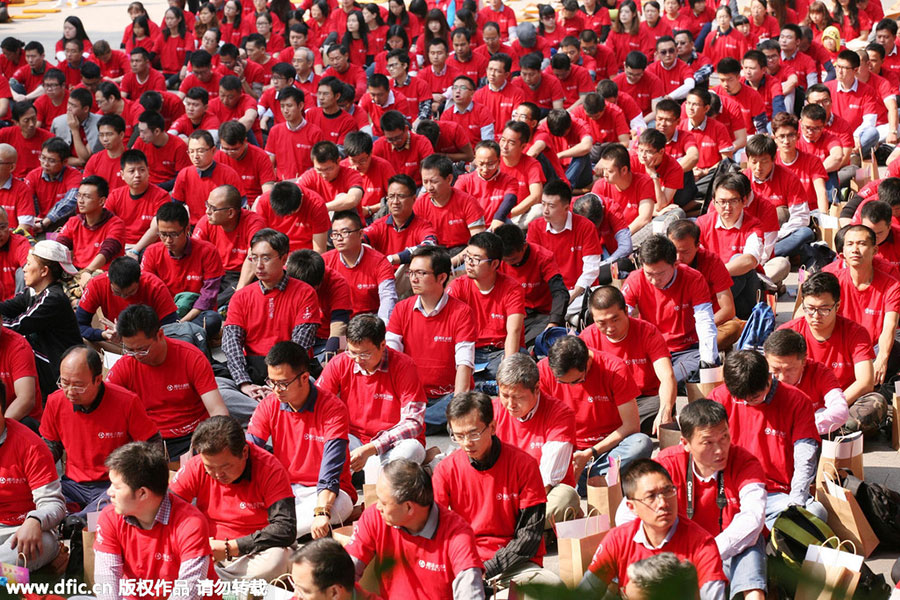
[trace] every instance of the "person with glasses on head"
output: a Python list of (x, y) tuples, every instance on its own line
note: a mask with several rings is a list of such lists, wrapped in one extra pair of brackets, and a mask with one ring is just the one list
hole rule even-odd
[(433, 482), (435, 502), (463, 517), (472, 527), (479, 556), (484, 564), (484, 580), (501, 583), (561, 585), (560, 577), (543, 567), (544, 544), (542, 538), (546, 522), (547, 499), (538, 462), (525, 450), (498, 437), (493, 405), (489, 396), (479, 392), (468, 392), (454, 396), (447, 408), (448, 429), (452, 441), (460, 446), (435, 467)]
[(170, 492), (188, 502), (196, 502), (196, 506), (209, 520), (211, 529), (210, 546), (216, 574), (220, 580), (258, 579), (270, 580), (284, 574), (292, 547), (296, 540), (296, 518), (293, 493), (289, 481), (288, 472), (275, 456), (261, 447), (247, 441), (240, 423), (230, 416), (213, 416), (201, 423), (192, 434), (191, 448), (195, 454), (185, 462), (170, 483)]
[(722, 560), (715, 540), (702, 526), (689, 519), (680, 519), (678, 491), (669, 472), (660, 464), (648, 458), (643, 458), (632, 463), (622, 474), (622, 488), (625, 498), (624, 503), (637, 518), (614, 528), (607, 534), (577, 589), (581, 591), (601, 595), (606, 592), (613, 579), (617, 579), (620, 590), (630, 587), (629, 567), (638, 561), (664, 553), (672, 553), (680, 559), (689, 561), (697, 569), (698, 596), (702, 600), (725, 600), (728, 581), (722, 569)]
[(463, 252), (463, 262), (466, 276), (455, 279), (448, 288), (449, 294), (469, 305), (474, 313), (477, 336), (475, 342), (475, 363), (486, 365), (477, 374), (476, 380), (495, 380), (498, 365), (504, 357), (519, 352), (524, 346), (525, 295), (522, 286), (513, 278), (500, 272), (503, 253), (503, 243), (495, 233), (482, 232), (472, 236)]
[(791, 329), (800, 333), (806, 342), (809, 358), (831, 367), (840, 384), (849, 405), (872, 390), (875, 380), (873, 363), (875, 356), (871, 334), (859, 324), (840, 314), (841, 283), (833, 273), (821, 272), (808, 277), (801, 286), (802, 302), (801, 306), (802, 316), (786, 323), (778, 329)]
[[(210, 416), (228, 415), (229, 411), (217, 386), (210, 363), (202, 351), (190, 343), (166, 337), (156, 313), (151, 307), (143, 304), (135, 304), (122, 311), (117, 322), (117, 332), (121, 340), (117, 349), (124, 355), (109, 371), (106, 381), (132, 391), (142, 399), (147, 415), (159, 430), (165, 444), (169, 462), (176, 462), (182, 454), (189, 452), (192, 434), (199, 424)], [(245, 422), (252, 408), (244, 416)]]
[(73, 252), (73, 264), (80, 270), (78, 281), (83, 290), (94, 273), (100, 270), (107, 270), (110, 262), (118, 256), (123, 255), (125, 235), (125, 222), (104, 207), (110, 190), (105, 179), (95, 174), (84, 178), (80, 184), (77, 199), (77, 215), (70, 217), (56, 239)]
[(361, 175), (356, 170), (340, 165), (340, 149), (333, 141), (317, 141), (312, 147), (311, 154), (313, 167), (301, 175), (297, 183), (302, 188), (311, 190), (323, 198), (328, 211), (357, 210), (362, 218), (364, 211), (361, 203), (363, 196), (363, 184)]
[(759, 459), (765, 473), (767, 494), (765, 516), (765, 524), (771, 530), (778, 515), (791, 505), (802, 506), (823, 520), (828, 516), (825, 508), (810, 495), (809, 491), (815, 477), (820, 439), (814, 419), (814, 410), (807, 396), (797, 388), (780, 381), (769, 373), (769, 367), (764, 356), (752, 350), (741, 350), (729, 354), (724, 363), (724, 383), (710, 392), (710, 399), (724, 406), (727, 413), (730, 433), (734, 444), (747, 450)]
[(310, 285), (288, 276), (284, 269), (289, 253), (289, 242), (287, 236), (273, 229), (265, 228), (256, 232), (248, 244), (250, 250), (246, 261), (257, 281), (237, 290), (231, 300), (223, 332), (222, 348), (225, 353), (232, 382), (220, 377), (220, 384), (238, 390), (258, 402), (268, 391), (262, 387), (265, 370), (262, 364), (266, 350), (278, 341), (290, 339), (304, 348), (311, 350), (315, 342), (315, 335), (321, 320), (321, 313), (315, 291)]
[[(740, 174), (729, 174), (719, 180), (714, 193), (715, 209), (700, 217), (696, 223), (700, 231), (700, 243), (703, 248), (717, 256), (724, 264), (732, 280), (731, 291), (736, 315), (740, 319), (747, 319), (757, 302), (757, 294), (761, 284), (756, 270), (763, 263), (764, 249), (764, 237), (759, 220), (744, 209), (751, 190), (747, 178)], [(765, 201), (757, 197), (756, 202)]]
[[(679, 519), (690, 520), (714, 537), (730, 587), (730, 597), (757, 600), (764, 598), (767, 589), (764, 527), (766, 499), (766, 476), (761, 463), (748, 448), (732, 443), (727, 412), (720, 403), (701, 398), (685, 407), (679, 416), (681, 431), (681, 444), (665, 448), (654, 459), (670, 474), (676, 489)], [(637, 518), (626, 503), (621, 503), (616, 516), (616, 523), (622, 525)]]
[[(11, 223), (13, 229), (20, 228), (25, 231), (30, 231), (34, 221), (34, 206), (32, 193), (27, 183), (16, 177), (17, 167), (20, 160), (19, 153), (14, 145), (0, 142), (0, 206), (6, 214), (8, 229)], [(0, 247), (6, 246), (5, 241)], [(2, 294), (9, 296), (6, 292)], [(24, 260), (24, 253), (21, 258)]]
[(65, 473), (61, 478), (62, 493), (67, 502), (76, 504), (80, 509), (76, 514), (84, 518), (85, 513), (96, 511), (101, 501), (108, 501), (109, 476), (104, 460), (114, 449), (133, 441), (146, 441), (163, 451), (164, 447), (157, 425), (148, 417), (143, 402), (136, 393), (117, 384), (103, 381), (101, 355), (87, 345), (76, 345), (66, 350), (62, 357), (56, 391), (50, 394), (41, 419), (40, 434), (52, 453), (55, 461), (60, 460), (65, 452)]
[(42, 144), (39, 167), (29, 172), (24, 179), (31, 189), (37, 214), (33, 233), (42, 233), (50, 230), (62, 223), (75, 212), (75, 205), (78, 186), (81, 180), (81, 172), (65, 163), (71, 154), (69, 144), (57, 137), (51, 137)]
[(247, 259), (250, 242), (254, 235), (266, 226), (264, 219), (257, 213), (241, 207), (243, 198), (237, 187), (227, 184), (215, 188), (210, 191), (205, 204), (205, 216), (201, 217), (192, 234), (192, 238), (209, 242), (216, 247), (225, 270), (217, 300), (219, 307), (227, 305), (235, 291), (240, 289), (252, 282), (253, 266)]
[(375, 313), (387, 323), (397, 301), (394, 269), (383, 253), (363, 243), (363, 222), (357, 211), (336, 211), (332, 217), (331, 238), (334, 248), (323, 255), (326, 266), (346, 278), (351, 287), (352, 309), (353, 314)]
[(415, 363), (428, 400), (424, 415), (427, 432), (442, 431), (446, 423), (445, 413), (447, 405), (454, 394), (469, 391), (472, 385), (476, 323), (472, 309), (462, 301), (449, 295), (446, 290), (451, 274), (450, 256), (443, 247), (428, 245), (413, 249), (407, 274), (413, 296), (398, 303), (388, 323), (385, 343), (392, 349), (409, 355)]
[(466, 75), (459, 75), (453, 81), (451, 88), (452, 94), (451, 98), (453, 105), (443, 112), (440, 117), (440, 122), (451, 121), (464, 127), (471, 143), (476, 144), (483, 140), (493, 141), (495, 139), (493, 118), (489, 110), (481, 104), (474, 102), (473, 98), (476, 87), (476, 83)]
[(142, 270), (157, 276), (165, 284), (175, 301), (180, 322), (194, 322), (203, 326), (209, 337), (215, 338), (220, 330), (222, 318), (217, 310), (217, 296), (221, 287), (224, 270), (221, 259), (214, 245), (204, 240), (191, 238), (189, 234), (189, 221), (186, 208), (179, 203), (165, 202), (158, 210), (156, 216), (159, 241), (148, 246), (142, 258)]
[(832, 370), (822, 363), (808, 358), (807, 343), (801, 334), (791, 329), (779, 329), (771, 334), (766, 340), (763, 348), (770, 373), (781, 382), (794, 386), (808, 396), (813, 407), (816, 426), (819, 433), (823, 437), (843, 427), (848, 418), (848, 406), (843, 390)]
[(348, 406), (350, 417), (350, 469), (353, 474), (362, 473), (365, 484), (375, 484), (382, 466), (394, 460), (405, 459), (421, 464), (425, 458), (425, 438), (424, 415), (426, 408), (426, 397), (413, 358), (385, 345), (386, 328), (382, 320), (371, 314), (362, 314), (351, 318), (346, 333), (347, 349), (328, 362), (316, 383), (318, 389), (329, 391), (343, 400)]
[(185, 112), (172, 123), (168, 131), (169, 135), (175, 135), (186, 141), (189, 135), (199, 129), (209, 131), (213, 136), (214, 140), (218, 140), (218, 128), (220, 124), (219, 118), (215, 114), (208, 110), (209, 100), (209, 92), (202, 87), (196, 86), (187, 90), (183, 100)]
[[(208, 209), (207, 199), (215, 189), (221, 186), (233, 186), (237, 191), (242, 188), (241, 179), (234, 169), (215, 160), (216, 148), (214, 139), (211, 133), (205, 130), (195, 130), (188, 138), (188, 155), (192, 166), (183, 168), (177, 175), (171, 195), (172, 200), (181, 202), (187, 206), (192, 226), (196, 226)], [(240, 205), (245, 201), (245, 197), (240, 197)]]
[(240, 191), (250, 205), (265, 192), (270, 192), (276, 181), (275, 172), (271, 161), (265, 151), (259, 147), (248, 143), (246, 129), (240, 122), (233, 120), (222, 124), (219, 128), (218, 133), (220, 149), (216, 153), (216, 160), (234, 169), (241, 181)]
[(347, 405), (332, 393), (318, 387), (310, 378), (310, 361), (307, 349), (293, 341), (279, 341), (270, 347), (265, 357), (267, 389), (254, 412), (247, 430), (247, 440), (264, 449), (271, 438), (273, 454), (287, 470), (293, 493), (298, 537), (310, 534), (315, 539), (330, 536), (332, 526), (348, 520), (358, 497), (350, 478), (349, 429), (350, 418)]

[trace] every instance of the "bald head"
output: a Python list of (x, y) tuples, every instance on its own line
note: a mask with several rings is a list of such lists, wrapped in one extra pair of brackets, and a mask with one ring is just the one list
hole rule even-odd
[(0, 159), (4, 162), (15, 162), (17, 159), (17, 151), (14, 146), (6, 143), (0, 143)]

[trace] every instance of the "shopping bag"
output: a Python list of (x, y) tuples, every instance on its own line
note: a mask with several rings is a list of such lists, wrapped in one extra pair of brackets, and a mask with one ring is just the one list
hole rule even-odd
[[(30, 574), (27, 568), (27, 560), (24, 554), (18, 553), (15, 564), (5, 563), (0, 563), (0, 577), (5, 578), (7, 584), (12, 583), (26, 584), (30, 582)], [(23, 566), (18, 566), (20, 556)]]
[(852, 546), (852, 542), (842, 541), (836, 549), (814, 545), (808, 547), (805, 559), (801, 567), (800, 578), (794, 600), (850, 600), (855, 592), (859, 579), (864, 557), (852, 552), (846, 552), (839, 549), (845, 544)]
[(292, 600), (294, 596), (293, 591), (288, 590), (288, 581), (290, 577), (290, 573), (286, 573), (278, 577), (267, 583), (263, 595), (263, 600)]
[(660, 450), (680, 444), (681, 434), (679, 425), (677, 421), (670, 422), (672, 423), (663, 424), (659, 426), (657, 435), (658, 437)]
[(588, 512), (595, 510), (599, 515), (608, 515), (610, 527), (614, 527), (616, 511), (623, 498), (621, 483), (619, 479), (619, 460), (613, 457), (609, 457), (609, 470), (605, 476), (600, 475), (589, 477), (587, 483)]
[[(376, 573), (380, 569), (382, 570), (390, 566), (389, 562), (376, 555), (369, 563), (364, 571), (362, 576), (359, 581), (360, 586), (364, 590), (372, 594), (379, 594), (380, 587), (379, 578)], [(351, 524), (332, 529), (332, 537), (338, 541), (343, 547), (349, 544), (352, 537), (355, 526)]]
[(84, 578), (85, 582), (90, 588), (94, 583), (94, 568), (95, 564), (94, 543), (96, 536), (98, 521), (104, 502), (102, 499), (97, 506), (97, 511), (86, 513), (87, 526), (82, 532), (83, 559), (84, 569)]
[(849, 471), (859, 479), (864, 480), (863, 465), (863, 437), (862, 432), (858, 431), (846, 436), (838, 436), (833, 440), (822, 439), (822, 449), (816, 477), (816, 487), (820, 485), (823, 480), (823, 470), (828, 465), (832, 466), (835, 472), (842, 470)]
[(824, 475), (824, 479), (821, 485), (817, 486), (816, 498), (828, 511), (827, 523), (841, 540), (850, 540), (863, 557), (868, 557), (879, 544), (879, 540), (861, 509), (855, 497), (846, 489), (841, 486), (839, 476), (828, 467)]
[(593, 514), (589, 513), (588, 517), (555, 523), (558, 545), (559, 575), (567, 586), (574, 587), (578, 585), (589, 566), (594, 554), (611, 526), (609, 515)]

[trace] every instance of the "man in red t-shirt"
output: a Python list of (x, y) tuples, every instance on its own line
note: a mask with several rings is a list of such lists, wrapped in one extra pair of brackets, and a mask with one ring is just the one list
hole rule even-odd
[[(653, 218), (655, 208), (659, 200), (656, 195), (656, 183), (649, 174), (632, 172), (631, 159), (628, 151), (622, 143), (609, 144), (601, 153), (594, 172), (601, 176), (590, 190), (606, 202), (624, 218), (633, 237), (633, 242), (636, 247), (653, 232), (650, 223)], [(635, 240), (635, 236), (642, 230), (646, 230)]]
[(185, 168), (191, 165), (186, 143), (177, 136), (166, 133), (165, 119), (157, 112), (146, 111), (140, 114), (137, 125), (140, 136), (134, 142), (133, 149), (142, 151), (145, 156), (150, 172), (150, 182), (167, 191), (171, 191), (178, 173)]
[(70, 155), (69, 145), (60, 138), (53, 137), (43, 142), (41, 150), (41, 166), (29, 172), (24, 179), (31, 189), (37, 214), (34, 229), (34, 233), (43, 233), (61, 224), (74, 212), (75, 198), (82, 175), (78, 170), (67, 165), (66, 161)]
[(623, 360), (605, 352), (589, 349), (583, 340), (574, 336), (564, 336), (551, 346), (549, 356), (538, 363), (541, 393), (567, 404), (575, 414), (575, 451), (573, 455), (574, 474), (580, 496), (586, 495), (586, 482), (589, 477), (608, 474), (611, 458), (617, 458), (623, 466), (639, 458), (649, 457), (652, 450), (650, 438), (641, 432), (636, 398), (639, 391)]
[(13, 146), (18, 152), (18, 157), (12, 173), (18, 178), (23, 178), (32, 170), (40, 166), (40, 158), (42, 143), (53, 136), (48, 130), (37, 128), (37, 112), (30, 101), (14, 102), (11, 111), (11, 117), (15, 126), (0, 129), (0, 142), (7, 143)]
[(639, 51), (630, 51), (626, 56), (623, 72), (610, 79), (618, 86), (620, 92), (624, 92), (634, 98), (637, 103), (645, 121), (652, 120), (656, 103), (665, 95), (664, 84), (653, 74), (647, 71), (648, 59), (644, 53)]
[(363, 197), (362, 176), (355, 170), (340, 164), (340, 153), (338, 145), (331, 141), (326, 140), (317, 142), (311, 147), (312, 168), (301, 175), (297, 183), (301, 188), (313, 190), (325, 201), (325, 206), (328, 211), (358, 210), (363, 217), (363, 211), (360, 203)]
[(454, 257), (454, 266), (463, 262), (459, 254), (471, 236), (485, 230), (483, 209), (475, 198), (463, 191), (452, 186), (453, 176), (453, 163), (445, 156), (435, 154), (426, 158), (421, 165), (421, 169), (424, 193), (416, 200), (413, 206), (415, 214), (430, 222), (435, 231), (437, 242), (449, 249)]
[(99, 141), (103, 146), (103, 150), (95, 153), (87, 160), (84, 169), (84, 176), (98, 175), (104, 178), (109, 185), (110, 189), (115, 189), (126, 185), (122, 177), (120, 159), (125, 150), (125, 133), (126, 125), (124, 120), (121, 116), (112, 114), (101, 116), (97, 123)]
[(61, 479), (62, 492), (67, 502), (75, 503), (85, 512), (93, 512), (101, 499), (109, 500), (106, 493), (110, 484), (104, 460), (116, 448), (133, 441), (146, 441), (163, 449), (163, 443), (157, 427), (147, 416), (143, 403), (134, 392), (115, 384), (103, 381), (101, 356), (94, 350), (86, 346), (75, 346), (64, 352), (60, 365), (60, 389), (50, 394), (41, 419), (40, 433), (57, 461), (66, 454), (66, 473)]
[(318, 126), (304, 120), (303, 113), (305, 96), (302, 90), (289, 86), (279, 92), (278, 101), (285, 121), (274, 126), (270, 129), (265, 148), (275, 166), (277, 178), (281, 180), (296, 180), (312, 167), (311, 148), (318, 141), (324, 139), (324, 134)]
[[(638, 136), (636, 151), (631, 153), (631, 168), (634, 173), (645, 174), (651, 178), (657, 203), (654, 207), (654, 222), (661, 222), (666, 226), (673, 221), (686, 216), (681, 207), (694, 198), (684, 192), (684, 171), (680, 163), (666, 152), (668, 140), (663, 132), (657, 129), (647, 129)], [(642, 237), (638, 235), (638, 246)]]
[(13, 233), (7, 215), (0, 211), (0, 239), (0, 299), (7, 300), (12, 298), (23, 290), (25, 286), (23, 270), (27, 260), (30, 247), (28, 240), (24, 235)]
[(743, 448), (759, 458), (765, 473), (767, 497), (766, 508), (766, 525), (770, 530), (779, 514), (790, 505), (804, 506), (823, 521), (828, 516), (823, 506), (810, 495), (809, 490), (815, 476), (820, 439), (815, 423), (813, 408), (807, 396), (797, 389), (772, 377), (765, 358), (754, 350), (741, 350), (729, 354), (724, 363), (724, 383), (712, 391), (710, 399), (722, 404), (728, 414), (729, 428), (735, 445)]
[[(461, 445), (439, 464), (434, 472), (433, 483), (436, 503), (451, 510), (469, 522), (475, 534), (476, 547), (484, 565), (484, 578), (507, 582), (558, 585), (562, 582), (556, 574), (542, 568), (545, 550), (542, 539), (546, 518), (547, 498), (537, 461), (527, 451), (497, 438), (493, 406), (489, 396), (480, 392), (469, 392), (454, 397), (447, 409), (448, 427), (451, 437)], [(532, 552), (523, 551), (522, 547), (535, 548)]]
[(188, 153), (192, 166), (183, 168), (178, 174), (171, 194), (172, 200), (181, 202), (187, 206), (192, 225), (197, 225), (206, 210), (207, 200), (213, 191), (221, 186), (232, 186), (239, 191), (243, 188), (240, 178), (235, 170), (215, 160), (216, 147), (212, 136), (207, 130), (197, 130), (188, 137)]
[(252, 205), (257, 198), (265, 192), (270, 191), (276, 180), (275, 170), (268, 155), (263, 149), (248, 142), (246, 128), (236, 120), (231, 120), (220, 125), (218, 132), (220, 150), (216, 154), (216, 160), (234, 169), (238, 175), (242, 185), (240, 190), (247, 199), (248, 203)]
[(151, 66), (151, 53), (145, 48), (138, 46), (130, 51), (130, 72), (124, 74), (120, 87), (123, 96), (137, 101), (145, 91), (157, 91), (161, 92), (167, 89), (165, 78), (162, 73)]
[(293, 341), (279, 341), (270, 347), (265, 358), (267, 388), (253, 415), (247, 430), (248, 440), (263, 448), (271, 441), (273, 454), (287, 471), (293, 494), (298, 537), (309, 534), (315, 539), (330, 535), (331, 526), (348, 520), (357, 496), (350, 479), (349, 434), (349, 414), (347, 405), (331, 393), (319, 387), (310, 380), (308, 350)]
[(426, 399), (422, 385), (417, 376), (416, 365), (409, 356), (385, 346), (385, 323), (374, 314), (362, 314), (351, 319), (347, 327), (347, 350), (331, 359), (316, 382), (319, 389), (333, 393), (347, 404), (350, 415), (350, 470), (354, 473), (362, 472), (366, 483), (374, 484), (382, 466), (394, 460), (405, 459), (420, 463), (425, 459), (424, 417)]
[[(189, 343), (167, 338), (153, 309), (145, 305), (134, 305), (123, 310), (117, 323), (117, 331), (122, 339), (121, 347), (124, 355), (110, 370), (107, 380), (132, 391), (141, 397), (148, 416), (158, 429), (163, 439), (170, 460), (175, 461), (190, 448), (192, 434), (198, 425), (210, 416), (227, 415), (229, 411), (217, 387), (209, 361), (201, 350)], [(245, 410), (243, 416), (245, 423), (252, 410)]]
[(126, 228), (123, 220), (104, 207), (109, 193), (107, 181), (98, 175), (84, 177), (79, 187), (76, 216), (71, 216), (55, 240), (73, 251), (73, 264), (80, 270), (79, 281), (81, 288), (85, 287), (95, 271), (107, 268), (110, 261), (123, 254)]
[(499, 137), (506, 123), (510, 120), (513, 109), (526, 100), (518, 87), (513, 85), (509, 80), (512, 67), (512, 60), (510, 56), (502, 51), (490, 57), (486, 71), (487, 85), (478, 89), (473, 96), (474, 102), (487, 108), (491, 112), (495, 136)]
[(301, 249), (312, 249), (321, 254), (327, 251), (327, 235), (331, 225), (323, 198), (316, 192), (308, 188), (301, 187), (291, 182), (282, 181), (275, 184), (269, 192), (265, 192), (254, 204), (253, 211), (260, 215), (266, 224), (289, 235), (291, 252)]
[(363, 184), (363, 197), (359, 204), (362, 214), (366, 217), (370, 217), (381, 208), (381, 202), (386, 193), (389, 179), (393, 174), (393, 167), (388, 161), (381, 157), (373, 156), (374, 143), (371, 136), (362, 130), (348, 133), (344, 141), (344, 150), (348, 157), (340, 161), (341, 166), (349, 167), (358, 172), (362, 178)]
[(504, 359), (498, 369), (498, 397), (493, 399), (494, 435), (501, 441), (522, 450), (538, 463), (540, 475), (547, 498), (545, 528), (550, 529), (556, 522), (567, 519), (566, 513), (570, 512), (577, 517), (582, 514), (579, 496), (575, 488), (575, 478), (572, 469), (572, 456), (575, 446), (575, 415), (571, 408), (565, 403), (539, 391), (540, 373), (532, 357), (518, 352)]
[(347, 550), (353, 560), (357, 580), (361, 577), (367, 565), (373, 562), (380, 564), (389, 559), (395, 567), (384, 573), (378, 583), (381, 597), (400, 598), (427, 598), (435, 600), (451, 600), (458, 598), (481, 600), (485, 598), (482, 561), (476, 546), (475, 535), (464, 517), (436, 503), (430, 475), (423, 467), (409, 461), (399, 460), (386, 465), (376, 485), (378, 506), (369, 506), (357, 522)]
[(770, 373), (781, 382), (794, 386), (806, 394), (813, 406), (816, 426), (820, 435), (824, 436), (844, 426), (848, 417), (848, 408), (844, 393), (833, 372), (822, 363), (807, 358), (807, 342), (801, 334), (791, 329), (780, 329), (769, 335), (764, 345), (764, 350)]
[(680, 560), (689, 561), (696, 570), (697, 590), (685, 591), (687, 596), (703, 598), (725, 598), (728, 581), (722, 569), (722, 560), (715, 540), (705, 529), (690, 519), (679, 519), (678, 491), (671, 476), (662, 465), (648, 458), (636, 461), (622, 475), (622, 485), (625, 505), (637, 518), (609, 531), (596, 552), (578, 587), (579, 591), (590, 593), (596, 597), (602, 597), (613, 579), (617, 579), (620, 589), (632, 589), (634, 585), (629, 576), (629, 566), (643, 559), (663, 553), (672, 553)]
[(383, 136), (376, 140), (373, 147), (373, 155), (387, 160), (392, 166), (395, 174), (405, 174), (411, 176), (417, 186), (422, 184), (421, 177), (420, 162), (434, 153), (433, 147), (428, 139), (421, 135), (411, 132), (406, 117), (401, 113), (395, 110), (391, 110), (382, 115), (380, 122), (383, 132)]
[(165, 190), (151, 183), (152, 176), (148, 167), (148, 159), (142, 151), (133, 149), (124, 151), (119, 160), (123, 180), (126, 185), (110, 191), (105, 207), (125, 223), (124, 244), (128, 255), (137, 258), (143, 250), (157, 239), (157, 225), (155, 219), (156, 211), (164, 204), (170, 202), (170, 197)]
[(216, 573), (222, 580), (257, 579), (271, 580), (285, 573), (292, 546), (296, 539), (296, 519), (293, 495), (287, 471), (273, 455), (256, 445), (247, 443), (240, 423), (231, 416), (214, 416), (200, 424), (192, 436), (192, 449), (196, 454), (186, 461), (170, 483), (170, 491), (187, 502), (196, 502), (196, 506), (208, 519), (211, 531), (210, 542)]
[[(212, 566), (209, 538), (211, 533), (207, 518), (195, 507), (168, 492), (169, 473), (165, 455), (147, 443), (133, 442), (117, 448), (106, 460), (111, 484), (109, 490), (111, 502), (100, 514), (94, 548), (95, 556), (94, 581), (104, 589), (117, 590), (122, 580), (150, 580), (174, 588), (176, 582), (194, 596), (200, 594), (200, 580), (217, 579)], [(126, 600), (136, 600), (139, 596), (135, 593), (121, 596)]]

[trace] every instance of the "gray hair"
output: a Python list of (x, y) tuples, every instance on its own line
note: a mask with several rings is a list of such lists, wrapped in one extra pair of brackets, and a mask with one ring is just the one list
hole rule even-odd
[(670, 552), (665, 552), (635, 562), (628, 566), (627, 571), (628, 578), (644, 592), (645, 597), (650, 599), (683, 600), (694, 600), (699, 597), (698, 592), (698, 579), (696, 569), (688, 560), (682, 561), (674, 554)]
[(409, 501), (424, 507), (431, 506), (434, 500), (432, 481), (428, 472), (419, 464), (406, 459), (397, 459), (386, 464), (382, 469), (382, 475), (391, 486), (391, 494), (395, 502), (402, 503)]
[(306, 47), (301, 47), (295, 50), (294, 57), (298, 52), (302, 52), (305, 56), (306, 60), (310, 62), (310, 63), (314, 62), (315, 56), (312, 50)]
[(516, 353), (504, 358), (501, 362), (497, 370), (496, 380), (498, 385), (512, 386), (516, 385), (520, 385), (527, 389), (532, 390), (537, 388), (539, 380), (539, 372), (535, 361), (528, 355), (521, 353)]

